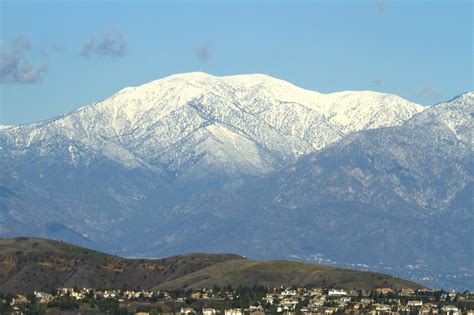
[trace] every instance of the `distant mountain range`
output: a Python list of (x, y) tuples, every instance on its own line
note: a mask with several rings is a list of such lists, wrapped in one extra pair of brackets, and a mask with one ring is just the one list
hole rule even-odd
[(172, 76), (137, 87), (121, 90), (110, 98), (53, 120), (33, 124), (0, 128), (0, 235), (5, 237), (25, 234), (60, 239), (127, 256), (166, 256), (190, 251), (233, 252), (256, 258), (290, 258), (341, 264), (383, 266), (389, 272), (398, 268), (425, 268), (427, 285), (472, 287), (472, 281), (436, 283), (439, 273), (454, 272), (473, 276), (473, 169), (472, 148), (474, 92), (465, 93), (446, 103), (425, 108), (394, 95), (366, 91), (323, 94), (302, 89), (287, 82), (262, 75), (216, 77), (202, 73), (189, 73)]
[(231, 285), (236, 288), (240, 286), (252, 287), (258, 284), (269, 287), (292, 286), (303, 286), (364, 289), (387, 288), (399, 289), (406, 288), (422, 288), (422, 286), (412, 282), (378, 273), (353, 271), (344, 269), (287, 261), (256, 261), (232, 254), (188, 254), (159, 259), (126, 259), (61, 242), (43, 239), (21, 237), (10, 239), (0, 239), (0, 293), (27, 293), (35, 290), (48, 292), (61, 287), (133, 289), (174, 289), (211, 288), (216, 285), (220, 287)]

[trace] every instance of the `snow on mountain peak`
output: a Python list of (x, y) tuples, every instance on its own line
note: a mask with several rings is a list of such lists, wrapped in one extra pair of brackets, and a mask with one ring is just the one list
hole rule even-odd
[(455, 134), (457, 139), (471, 146), (474, 145), (474, 141), (472, 136), (474, 129), (474, 92), (471, 91), (460, 95), (447, 102), (438, 104), (429, 108), (421, 113), (413, 117), (413, 118), (410, 122), (414, 124), (421, 124), (440, 125), (445, 127)]
[(454, 98), (450, 101), (447, 103), (452, 103), (456, 104), (456, 106), (460, 107), (465, 111), (470, 111), (471, 113), (474, 111), (473, 107), (474, 101), (474, 91), (471, 91), (464, 93)]
[(360, 130), (399, 125), (406, 121), (410, 117), (424, 110), (425, 107), (408, 101), (396, 95), (384, 93), (368, 91), (345, 91), (328, 94), (324, 110), (327, 118), (334, 124), (344, 132), (348, 133)]
[(10, 125), (0, 125), (0, 130), (2, 130), (7, 129), (13, 127)]
[(318, 150), (348, 134), (360, 130), (401, 124), (423, 109), (420, 105), (409, 102), (394, 95), (366, 91), (325, 94), (303, 89), (285, 81), (261, 74), (250, 74), (218, 77), (201, 72), (194, 72), (172, 75), (140, 86), (124, 88), (104, 101), (83, 108), (57, 119), (39, 124), (10, 129), (15, 144), (26, 148), (36, 141), (45, 146), (49, 139), (54, 136), (77, 141), (119, 163), (134, 167), (143, 165), (172, 172), (185, 173), (195, 170), (203, 163), (208, 166), (214, 164), (218, 167), (254, 173), (259, 170), (263, 172), (286, 164), (303, 154)]
[[(365, 108), (361, 114), (366, 115), (375, 115), (384, 110), (403, 111), (402, 120), (406, 119), (405, 115), (412, 115), (406, 111), (417, 113), (422, 110), (422, 106), (407, 101), (395, 95), (366, 91), (348, 91), (324, 94), (304, 89), (283, 80), (262, 74), (245, 74), (219, 77), (202, 72), (193, 72), (172, 75), (140, 86), (125, 88), (104, 101), (94, 106), (109, 111), (109, 115), (118, 116), (129, 119), (131, 125), (136, 125), (142, 114), (146, 113), (147, 119), (152, 113), (154, 118), (159, 119), (165, 116), (174, 110), (206, 95), (215, 95), (251, 108), (257, 112), (266, 110), (266, 104), (273, 102), (284, 103), (297, 103), (330, 118), (345, 111), (349, 107), (358, 110)], [(364, 127), (358, 123), (357, 126), (344, 126), (351, 121), (344, 118), (350, 113), (346, 112), (343, 118), (339, 117), (335, 120), (335, 124), (342, 124), (346, 132), (356, 131)], [(382, 123), (365, 127), (372, 128), (379, 127)], [(390, 121), (386, 125), (394, 125)], [(401, 122), (397, 119), (396, 124)]]

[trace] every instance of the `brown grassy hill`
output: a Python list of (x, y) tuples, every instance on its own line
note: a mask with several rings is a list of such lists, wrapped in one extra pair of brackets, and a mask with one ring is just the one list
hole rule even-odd
[(308, 285), (320, 287), (365, 288), (369, 289), (380, 287), (403, 288), (407, 287), (416, 288), (420, 286), (412, 282), (376, 273), (354, 271), (305, 263), (285, 261), (259, 261), (249, 260), (237, 255), (229, 254), (189, 254), (159, 259), (127, 259), (102, 253), (62, 242), (44, 239), (20, 237), (9, 239), (0, 239), (0, 292), (7, 293), (29, 292), (35, 290), (49, 290), (60, 287), (117, 288), (158, 288), (163, 289), (211, 287), (215, 285), (252, 286), (256, 284), (268, 286), (293, 285), (301, 286)]
[(221, 287), (230, 284), (234, 287), (260, 285), (271, 287), (288, 286), (300, 286), (350, 288), (374, 289), (384, 287), (389, 287), (394, 289), (407, 288), (421, 288), (421, 286), (409, 281), (379, 273), (355, 271), (351, 270), (305, 263), (279, 260), (264, 261), (242, 260), (231, 260), (214, 265), (176, 279), (164, 282), (156, 288), (159, 289), (193, 288), (210, 287), (217, 285)]
[(0, 239), (0, 292), (28, 292), (34, 290), (49, 290), (59, 287), (122, 288), (151, 288), (163, 282), (172, 280), (220, 262), (237, 259), (242, 260), (241, 256), (230, 254), (189, 254), (161, 259), (127, 259), (102, 253), (62, 242), (44, 239), (19, 237), (10, 239)]

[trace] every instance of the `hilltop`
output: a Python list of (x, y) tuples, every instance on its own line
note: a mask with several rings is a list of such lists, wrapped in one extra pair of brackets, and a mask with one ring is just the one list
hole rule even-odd
[(290, 261), (256, 261), (232, 254), (210, 254), (194, 253), (158, 259), (128, 259), (99, 252), (59, 241), (27, 237), (0, 239), (0, 292), (13, 293), (41, 290), (46, 291), (61, 287), (115, 288), (146, 289), (156, 288), (163, 289), (185, 289), (229, 285), (236, 287), (260, 285), (269, 286), (292, 285), (302, 286), (306, 285), (334, 287), (371, 289), (379, 287), (400, 288), (420, 288), (422, 287), (412, 282), (377, 273), (351, 271), (349, 270)]
[(234, 259), (243, 260), (241, 256), (230, 254), (189, 254), (159, 259), (127, 259), (103, 253), (63, 242), (37, 238), (19, 237), (0, 240), (0, 292), (27, 292), (35, 290), (49, 290), (60, 287), (123, 288), (150, 288), (165, 281), (176, 279), (212, 265)]
[(234, 287), (251, 287), (258, 285), (269, 287), (294, 286), (301, 287), (328, 287), (348, 289), (352, 288), (373, 290), (377, 288), (388, 287), (395, 289), (408, 288), (421, 288), (418, 284), (379, 273), (369, 272), (363, 272), (308, 263), (280, 260), (267, 260), (263, 261), (247, 260), (229, 260), (203, 269), (176, 279), (165, 282), (156, 288), (161, 289), (177, 289), (181, 288), (190, 289), (217, 286), (221, 287), (230, 284)]

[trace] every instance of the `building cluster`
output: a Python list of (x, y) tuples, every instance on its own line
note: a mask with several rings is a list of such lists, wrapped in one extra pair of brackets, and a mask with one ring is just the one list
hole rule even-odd
[[(421, 290), (405, 289), (397, 291), (387, 288), (382, 288), (372, 291), (360, 290), (325, 289), (317, 288), (312, 289), (299, 289), (278, 291), (271, 293), (267, 293), (264, 305), (276, 305), (276, 312), (281, 313), (294, 314), (298, 313), (307, 315), (314, 314), (338, 314), (342, 313), (351, 314), (449, 314), (458, 315), (465, 314), (474, 315), (474, 310), (464, 309), (449, 303), (461, 300), (474, 300), (474, 294), (467, 292), (461, 295), (455, 292), (444, 292), (426, 289)], [(269, 307), (261, 309), (266, 312)]]
[[(294, 315), (335, 314), (423, 314), (474, 315), (474, 311), (470, 306), (474, 305), (474, 292), (467, 291), (463, 293), (440, 291), (425, 289), (418, 290), (408, 289), (395, 290), (388, 288), (380, 288), (372, 291), (366, 290), (351, 290), (319, 288), (272, 288), (260, 290), (258, 298), (252, 301), (242, 302), (241, 291), (229, 289), (201, 289), (190, 292), (180, 291), (181, 294), (171, 291), (129, 290), (94, 290), (90, 288), (77, 289), (69, 288), (60, 288), (51, 293), (43, 292), (34, 292), (33, 296), (37, 303), (46, 304), (65, 297), (81, 302), (87, 300), (113, 299), (124, 305), (131, 301), (147, 302), (151, 305), (158, 303), (173, 303), (177, 306), (176, 312), (167, 314), (194, 315), (260, 315), (271, 314)], [(9, 302), (13, 306), (31, 302), (26, 296), (17, 295)], [(213, 301), (218, 301), (223, 308), (214, 307)], [(147, 312), (135, 312), (142, 315), (151, 314)]]

